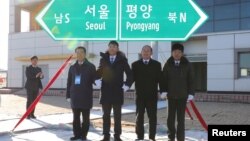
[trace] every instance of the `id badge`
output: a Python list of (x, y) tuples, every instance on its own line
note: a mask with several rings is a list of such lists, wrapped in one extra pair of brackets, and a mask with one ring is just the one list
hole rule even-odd
[(80, 85), (81, 81), (81, 75), (76, 75), (75, 78), (75, 85)]

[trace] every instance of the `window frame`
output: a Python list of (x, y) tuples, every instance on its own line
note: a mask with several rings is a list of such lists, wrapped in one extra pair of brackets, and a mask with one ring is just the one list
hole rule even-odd
[(247, 48), (243, 49), (237, 49), (235, 53), (235, 78), (238, 79), (250, 79), (250, 75), (246, 76), (241, 76), (240, 60), (240, 55), (244, 53), (250, 54), (250, 48)]

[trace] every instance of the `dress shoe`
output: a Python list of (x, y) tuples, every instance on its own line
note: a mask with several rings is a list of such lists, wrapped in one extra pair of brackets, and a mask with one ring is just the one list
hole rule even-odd
[(110, 141), (110, 136), (104, 136), (102, 140), (99, 141)]
[(31, 114), (30, 118), (36, 119), (36, 116), (32, 115)]
[(71, 136), (70, 140), (74, 140), (83, 139), (80, 137), (74, 137), (76, 136), (72, 137)]
[(82, 138), (83, 141), (86, 141), (87, 139), (84, 135)]
[(115, 136), (114, 139), (114, 141), (122, 141), (122, 140), (119, 136)]

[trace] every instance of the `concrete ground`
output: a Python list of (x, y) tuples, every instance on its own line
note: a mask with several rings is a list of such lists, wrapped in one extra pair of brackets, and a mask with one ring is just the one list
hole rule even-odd
[[(249, 120), (250, 112), (250, 104), (232, 103), (225, 103), (203, 102), (196, 102), (197, 107), (203, 116), (207, 124), (250, 124), (250, 118)], [(19, 132), (15, 134), (8, 133), (6, 134), (0, 134), (0, 140), (7, 141), (28, 141), (44, 140), (44, 136), (48, 141), (48, 136), (50, 140), (68, 140), (72, 135), (72, 129), (71, 124), (58, 124), (61, 126), (51, 126), (37, 130), (27, 130)], [(26, 97), (23, 95), (1, 94), (0, 120), (0, 124), (7, 121), (12, 120), (18, 120), (25, 111)], [(42, 119), (47, 116), (71, 114), (70, 104), (66, 102), (65, 97), (57, 96), (44, 96), (39, 103), (36, 108), (35, 114)], [(195, 120), (190, 120), (187, 116), (186, 121), (186, 140), (189, 141), (207, 140), (207, 134), (201, 126), (193, 113)], [(135, 114), (133, 113), (131, 114), (125, 114), (122, 116), (123, 124), (123, 131), (122, 138), (125, 140), (134, 140), (136, 137), (135, 133), (133, 133), (135, 128)], [(158, 118), (157, 140), (166, 140), (166, 125), (167, 109), (163, 108), (158, 110)], [(89, 139), (94, 141), (101, 138), (102, 119), (92, 119), (92, 126), (90, 134), (88, 136)], [(94, 110), (100, 111), (101, 109), (98, 99), (94, 99)], [(134, 99), (130, 99), (125, 101), (125, 107), (130, 105), (134, 105)], [(145, 115), (145, 128), (148, 129), (146, 114)], [(144, 136), (147, 138), (147, 135)]]
[[(207, 124), (243, 124), (250, 125), (250, 104), (232, 103), (225, 103), (205, 102), (195, 102), (196, 105), (203, 117)], [(204, 130), (197, 119), (190, 106), (190, 104), (188, 104), (189, 109), (191, 113), (193, 116), (194, 120), (190, 120), (187, 114), (186, 113), (186, 118), (185, 125), (187, 130)], [(158, 110), (157, 116), (158, 124), (166, 124), (167, 120), (167, 108), (162, 109)], [(129, 122), (135, 122), (135, 114), (126, 114), (128, 115), (123, 115), (123, 120)], [(148, 122), (147, 116), (145, 113), (145, 122)]]

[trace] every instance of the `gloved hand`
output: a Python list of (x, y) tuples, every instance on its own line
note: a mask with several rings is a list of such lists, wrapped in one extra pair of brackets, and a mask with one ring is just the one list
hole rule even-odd
[(68, 101), (66, 102), (71, 102), (71, 99), (69, 98), (65, 99)]
[(191, 102), (189, 101), (193, 100), (194, 96), (190, 94), (188, 96), (187, 102)]
[(99, 88), (101, 88), (102, 82), (102, 80), (100, 79), (96, 80), (95, 81), (95, 85)]
[(128, 91), (129, 89), (129, 87), (124, 84), (122, 88), (124, 92)]
[(162, 92), (160, 96), (161, 99), (166, 99), (167, 97), (167, 92)]

